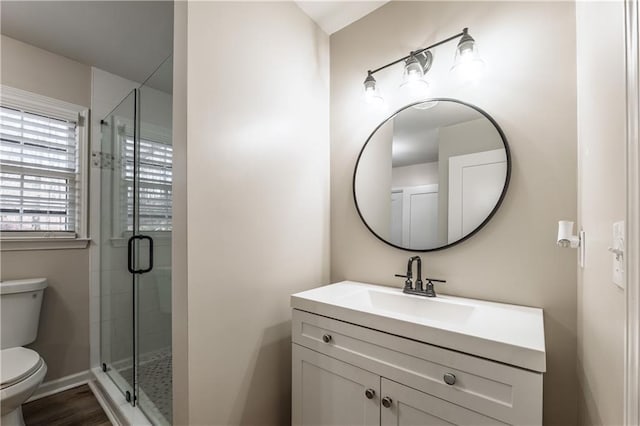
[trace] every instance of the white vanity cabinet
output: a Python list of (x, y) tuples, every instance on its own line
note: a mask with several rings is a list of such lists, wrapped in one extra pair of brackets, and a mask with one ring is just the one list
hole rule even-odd
[(295, 344), (293, 344), (293, 368), (294, 386), (292, 398), (293, 404), (293, 425), (354, 426), (401, 426), (438, 425), (444, 422), (460, 425), (492, 425), (504, 423), (395, 382), (354, 366)]
[(444, 424), (467, 425), (542, 425), (542, 373), (474, 356), (300, 310), (294, 309), (292, 319), (293, 360), (292, 419), (294, 425), (368, 425), (429, 425)]
[[(294, 406), (292, 423), (295, 425), (376, 426), (380, 425), (380, 377), (370, 372), (295, 344), (293, 344), (293, 375), (294, 386), (292, 392), (292, 402)], [(370, 391), (371, 398), (366, 397)]]
[(496, 420), (440, 399), (387, 379), (381, 377), (381, 394), (387, 399), (389, 407), (384, 407), (381, 411), (381, 419), (380, 424), (386, 426), (406, 426), (451, 424), (458, 425), (488, 425), (505, 424)]
[(346, 281), (292, 295), (292, 424), (300, 426), (330, 426), (383, 425), (406, 426), (429, 425), (542, 425), (543, 374), (546, 370), (543, 316), (542, 309), (447, 296), (428, 298), (403, 294), (400, 289)]

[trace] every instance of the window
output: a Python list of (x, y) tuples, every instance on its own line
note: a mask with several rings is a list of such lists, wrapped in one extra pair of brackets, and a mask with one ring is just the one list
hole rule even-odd
[[(148, 232), (153, 231), (171, 231), (172, 215), (171, 211), (172, 193), (172, 161), (173, 151), (172, 146), (167, 143), (159, 142), (148, 139), (142, 138), (139, 145), (139, 196), (138, 200), (139, 206), (139, 230)], [(126, 188), (126, 203), (120, 203), (126, 211), (122, 212), (123, 217), (126, 217), (127, 231), (133, 231), (133, 202), (134, 142), (132, 137), (128, 136), (125, 139), (123, 156), (125, 160), (125, 166), (122, 170), (123, 178)]]
[(83, 170), (85, 166), (83, 159), (85, 134), (83, 123), (87, 112), (80, 107), (15, 89), (2, 86), (2, 95), (0, 99), (0, 229), (3, 238), (76, 238), (86, 236), (84, 213), (86, 187)]

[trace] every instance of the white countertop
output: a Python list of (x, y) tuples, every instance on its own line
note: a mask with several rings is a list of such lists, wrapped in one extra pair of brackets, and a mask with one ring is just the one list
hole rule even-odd
[(542, 309), (442, 295), (433, 298), (404, 294), (403, 289), (349, 281), (345, 281), (291, 295), (291, 307), (297, 309), (454, 350), (539, 372), (546, 371), (544, 326)]

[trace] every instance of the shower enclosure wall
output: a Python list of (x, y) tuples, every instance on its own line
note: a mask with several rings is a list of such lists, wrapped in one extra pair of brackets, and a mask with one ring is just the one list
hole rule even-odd
[(100, 355), (102, 367), (131, 404), (140, 408), (154, 424), (170, 424), (172, 417), (171, 315), (172, 144), (172, 58), (168, 58), (144, 84), (130, 92), (111, 113), (101, 121), (100, 189), (100, 274), (101, 300)]

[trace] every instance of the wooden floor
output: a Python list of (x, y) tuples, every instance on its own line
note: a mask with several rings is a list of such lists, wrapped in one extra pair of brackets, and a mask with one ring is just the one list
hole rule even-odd
[(111, 423), (96, 399), (90, 388), (86, 384), (57, 394), (45, 397), (23, 405), (23, 416), (27, 426), (37, 425), (58, 426), (84, 425), (91, 426), (110, 426)]

